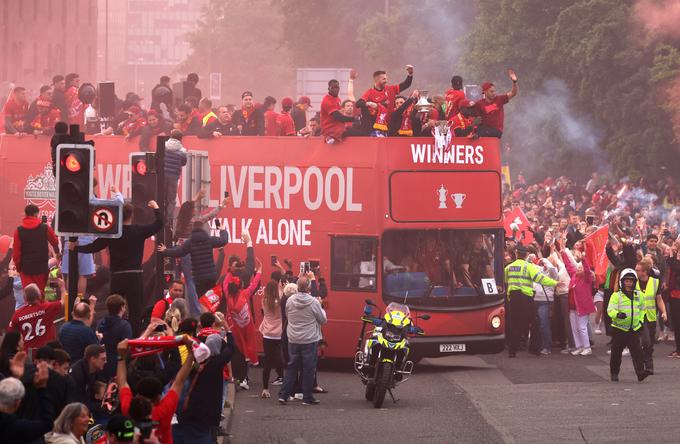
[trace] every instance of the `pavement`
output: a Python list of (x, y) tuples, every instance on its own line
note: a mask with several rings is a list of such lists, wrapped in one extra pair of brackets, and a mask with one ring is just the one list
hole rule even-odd
[(224, 443), (398, 443), (405, 442), (428, 443), (570, 443), (631, 442), (680, 443), (680, 422), (677, 415), (680, 410), (680, 360), (665, 357), (673, 349), (670, 342), (655, 346), (655, 374), (641, 383), (637, 382), (630, 357), (624, 357), (619, 383), (609, 382), (609, 357), (606, 353), (606, 336), (595, 335), (594, 355), (586, 357), (561, 355), (556, 348), (549, 357), (539, 357), (519, 352), (517, 358), (511, 359), (504, 353), (496, 355), (454, 356), (424, 360), (416, 366), (412, 377), (394, 391), (399, 402), (393, 403), (388, 397), (380, 410), (364, 399), (364, 387), (352, 370), (349, 361), (326, 360), (320, 363), (318, 381), (330, 393), (317, 395), (322, 404), (304, 407), (297, 401), (281, 407), (276, 400), (277, 386), (271, 387), (272, 399), (260, 399), (261, 373), (259, 369), (251, 369), (250, 391), (238, 390), (235, 397), (235, 409), (230, 417), (230, 435)]

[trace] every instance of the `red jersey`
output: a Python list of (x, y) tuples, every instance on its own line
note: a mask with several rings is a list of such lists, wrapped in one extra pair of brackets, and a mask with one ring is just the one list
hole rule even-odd
[[(158, 404), (153, 405), (151, 414), (152, 420), (158, 422), (158, 427), (156, 433), (159, 442), (166, 444), (172, 444), (173, 442), (171, 421), (179, 403), (179, 395), (171, 388), (163, 397)], [(120, 399), (121, 411), (124, 415), (128, 415), (131, 402), (133, 395), (131, 389), (127, 386), (120, 389), (119, 398)]]
[(336, 138), (340, 138), (343, 134), (346, 128), (345, 123), (337, 120), (330, 115), (336, 111), (341, 112), (341, 102), (339, 98), (327, 94), (323, 99), (321, 103), (320, 122), (322, 131), (322, 135)]
[(155, 303), (151, 314), (151, 318), (155, 318), (163, 320), (165, 319), (165, 314), (167, 310), (170, 306), (174, 300), (169, 296), (168, 296), (160, 300)]
[(295, 127), (294, 122), (292, 118), (288, 112), (282, 111), (278, 116), (277, 122), (278, 132), (278, 136), (292, 136), (296, 135)]
[(466, 99), (465, 93), (461, 90), (449, 89), (446, 93), (445, 97), (446, 105), (446, 114), (447, 120), (453, 119), (459, 112), (459, 104), (462, 100)]
[(2, 109), (4, 116), (9, 118), (16, 130), (21, 132), (23, 129), (25, 121), (24, 121), (26, 114), (28, 110), (28, 102), (20, 102), (16, 101), (12, 96), (6, 102)]
[(78, 89), (74, 86), (72, 86), (66, 90), (65, 94), (66, 106), (67, 104), (68, 122), (70, 124), (74, 124), (83, 125), (84, 116), (84, 112), (85, 106), (80, 100), (78, 96)]
[(53, 322), (57, 317), (63, 313), (63, 306), (60, 300), (53, 302), (44, 302), (33, 305), (25, 305), (16, 310), (11, 319), (8, 330), (20, 332), (24, 340), (25, 348), (39, 348), (56, 339), (56, 330)]
[(502, 94), (495, 97), (493, 101), (488, 101), (486, 98), (476, 102), (475, 107), (482, 119), (482, 124), (497, 129), (502, 132), (504, 123), (504, 104), (508, 103), (509, 101), (507, 94)]
[(395, 98), (400, 92), (400, 87), (397, 83), (393, 85), (386, 85), (383, 90), (379, 90), (374, 87), (364, 92), (361, 98), (368, 102), (372, 102), (382, 104), (387, 110), (386, 122), (389, 122), (391, 114), (394, 110)]
[(278, 127), (277, 123), (279, 116), (279, 114), (272, 110), (268, 110), (264, 113), (265, 129), (265, 136), (278, 136)]

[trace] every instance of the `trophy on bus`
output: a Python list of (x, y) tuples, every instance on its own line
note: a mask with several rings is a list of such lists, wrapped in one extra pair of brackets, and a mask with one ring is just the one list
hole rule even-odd
[(448, 151), (450, 148), (452, 136), (451, 132), (451, 128), (452, 122), (445, 120), (439, 120), (432, 129), (432, 133), (435, 140), (435, 144), (436, 148)]
[(428, 100), (428, 91), (426, 90), (420, 90), (420, 97), (418, 101), (415, 106), (417, 112), (420, 113), (424, 113), (430, 111), (432, 107), (432, 105)]

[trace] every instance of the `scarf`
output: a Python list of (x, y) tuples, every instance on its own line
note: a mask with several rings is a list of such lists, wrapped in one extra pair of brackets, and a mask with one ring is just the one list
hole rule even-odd
[(413, 136), (412, 123), (411, 115), (414, 106), (412, 103), (404, 112), (402, 115), (402, 119), (400, 127), (397, 134), (404, 136)]
[(387, 131), (388, 129), (387, 123), (388, 115), (387, 108), (378, 102), (377, 109), (375, 113), (376, 117), (375, 122), (373, 126), (373, 129), (381, 131)]
[(125, 136), (138, 134), (147, 124), (146, 118), (140, 117), (136, 118), (132, 117), (126, 121), (126, 122), (123, 126), (122, 131)]
[(199, 298), (199, 302), (208, 312), (215, 313), (218, 309), (218, 307), (223, 297), (223, 291), (221, 286), (218, 285), (207, 291), (204, 295)]
[[(451, 131), (453, 131), (457, 128), (464, 129), (472, 125), (474, 119), (463, 116), (463, 114), (459, 112), (457, 115), (455, 115), (451, 121), (452, 122)], [(475, 132), (473, 128), (473, 130), (467, 137), (471, 138)]]

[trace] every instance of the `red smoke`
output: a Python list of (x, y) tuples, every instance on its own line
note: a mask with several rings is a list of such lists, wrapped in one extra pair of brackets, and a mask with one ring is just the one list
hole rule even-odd
[(644, 26), (648, 31), (672, 37), (680, 37), (680, 3), (676, 0), (664, 0), (660, 1), (648, 0), (639, 0), (635, 5), (634, 12), (637, 19), (641, 21)]

